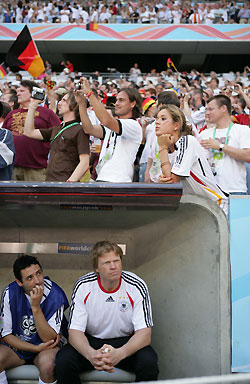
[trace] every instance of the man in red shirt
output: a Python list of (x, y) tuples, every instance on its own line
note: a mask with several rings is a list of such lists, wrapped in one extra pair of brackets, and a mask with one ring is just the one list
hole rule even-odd
[[(20, 86), (17, 90), (18, 101), (19, 103), (19, 108), (12, 111), (6, 116), (2, 127), (8, 129), (12, 132), (14, 139), (14, 143), (16, 151), (16, 159), (12, 179), (19, 181), (45, 181), (45, 173), (47, 166), (49, 148), (49, 144), (29, 138), (23, 135), (25, 121), (28, 109), (31, 99), (31, 95), (33, 87), (38, 87), (36, 82), (28, 80), (23, 80)], [(51, 110), (45, 107), (41, 107), (39, 106), (36, 111), (35, 118), (35, 129), (42, 128), (44, 129), (60, 125), (60, 121), (56, 114)]]

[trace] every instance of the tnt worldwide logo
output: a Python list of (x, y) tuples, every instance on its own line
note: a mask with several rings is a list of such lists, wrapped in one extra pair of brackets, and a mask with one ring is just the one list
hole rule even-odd
[(21, 328), (23, 331), (24, 335), (29, 336), (30, 336), (36, 333), (36, 328), (32, 314), (29, 318), (28, 315), (26, 315), (22, 317), (21, 324)]

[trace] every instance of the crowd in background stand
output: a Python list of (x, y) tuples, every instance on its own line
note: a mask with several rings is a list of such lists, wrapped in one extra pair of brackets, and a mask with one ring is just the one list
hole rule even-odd
[[(146, 117), (148, 121), (154, 119), (154, 113), (149, 114), (149, 106), (153, 105), (163, 91), (168, 91), (172, 93), (179, 99), (180, 107), (191, 120), (196, 120), (193, 125), (196, 136), (206, 127), (205, 112), (206, 100), (213, 95), (222, 94), (229, 96), (232, 104), (232, 114), (234, 122), (250, 126), (249, 110), (250, 106), (250, 69), (247, 65), (242, 71), (219, 74), (212, 70), (209, 74), (199, 73), (195, 68), (189, 72), (178, 72), (169, 68), (160, 72), (153, 69), (143, 75), (140, 69), (138, 63), (134, 63), (127, 74), (122, 74), (114, 69), (108, 74), (103, 75), (96, 71), (87, 75), (92, 89), (101, 103), (114, 110), (114, 106), (119, 89), (126, 87), (138, 89), (142, 97), (145, 129), (147, 125)], [(46, 97), (43, 105), (51, 110), (59, 116), (58, 109), (58, 102), (70, 91), (78, 89), (80, 77), (85, 75), (74, 71), (73, 65), (69, 60), (61, 63), (62, 67), (62, 73), (55, 73), (49, 61), (45, 59), (46, 71), (45, 77), (36, 80), (38, 86), (46, 90)], [(22, 80), (31, 78), (27, 72), (17, 73), (11, 73), (0, 81), (1, 101), (8, 104), (12, 110), (18, 108), (19, 97), (17, 92)], [(92, 164), (97, 165), (101, 142), (90, 139), (90, 149), (93, 155)], [(88, 112), (92, 121), (97, 121), (93, 110), (89, 107)], [(96, 177), (95, 167), (92, 167), (92, 179)], [(191, 117), (195, 110), (196, 117)], [(196, 97), (197, 106), (193, 104)], [(134, 180), (138, 182), (138, 174)], [(143, 125), (143, 117), (140, 124)], [(82, 180), (88, 181), (88, 177)], [(197, 90), (201, 91), (200, 96)], [(137, 162), (141, 160), (138, 157)]]
[(209, 2), (205, 2), (181, 1), (177, 0), (173, 1), (166, 0), (134, 1), (115, 0), (111, 1), (106, 0), (99, 1), (95, 0), (85, 1), (37, 1), (21, 0), (17, 1), (11, 0), (9, 2), (0, 2), (0, 23), (67, 23), (86, 24), (91, 21), (99, 23), (132, 23), (155, 24), (214, 24), (235, 23), (248, 24), (250, 17), (250, 1), (245, 1), (239, 2), (226, 0), (218, 1), (213, 3)]

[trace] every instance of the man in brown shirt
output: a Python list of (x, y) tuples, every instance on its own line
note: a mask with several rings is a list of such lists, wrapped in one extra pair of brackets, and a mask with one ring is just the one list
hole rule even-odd
[(34, 99), (32, 99), (29, 105), (28, 111), (24, 127), (24, 135), (35, 139), (42, 140), (46, 142), (50, 142), (50, 151), (48, 165), (46, 173), (46, 181), (67, 181), (78, 182), (89, 168), (89, 137), (84, 132), (80, 123), (78, 105), (74, 97), (74, 93), (70, 90), (62, 99), (58, 104), (59, 115), (63, 117), (63, 122), (60, 126), (52, 127), (46, 130), (34, 128), (34, 118), (36, 109), (41, 101)]

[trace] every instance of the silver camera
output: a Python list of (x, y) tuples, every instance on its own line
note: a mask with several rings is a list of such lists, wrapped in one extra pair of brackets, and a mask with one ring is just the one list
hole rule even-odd
[(33, 99), (42, 100), (40, 101), (44, 100), (45, 94), (45, 90), (41, 88), (35, 87), (33, 87), (32, 91), (31, 96)]

